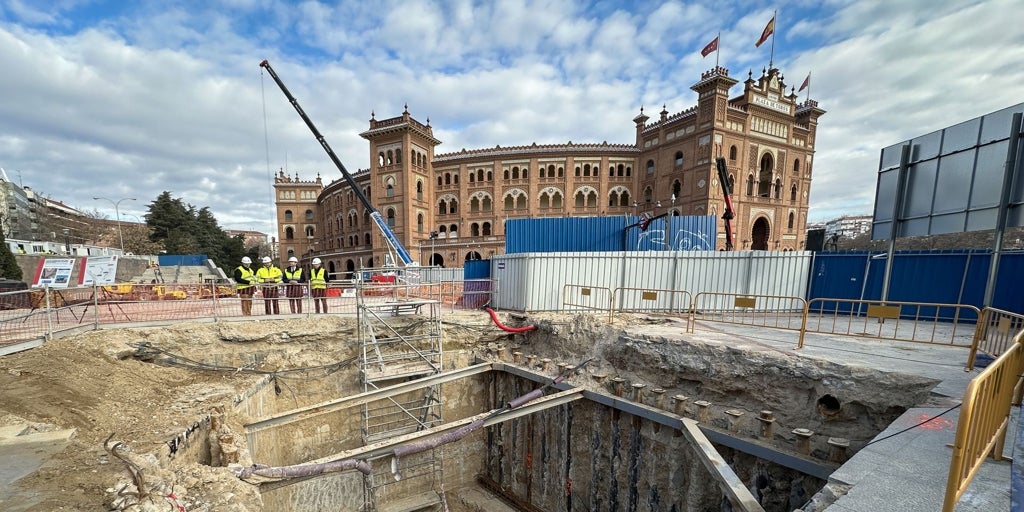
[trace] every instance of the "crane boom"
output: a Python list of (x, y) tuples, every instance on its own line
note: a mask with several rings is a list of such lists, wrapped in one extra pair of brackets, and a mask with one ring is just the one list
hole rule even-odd
[(263, 60), (259, 65), (265, 69), (276, 83), (339, 170), (350, 187), (364, 206), (370, 213), (370, 217), (381, 232), (389, 246), (395, 251), (404, 265), (411, 265), (415, 263), (407, 251), (387, 224), (378, 209), (374, 207), (322, 135), (271, 66), (267, 60)]

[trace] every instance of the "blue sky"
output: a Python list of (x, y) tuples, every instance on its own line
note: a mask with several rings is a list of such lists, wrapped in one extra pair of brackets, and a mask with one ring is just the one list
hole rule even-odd
[(770, 45), (753, 46), (775, 9), (778, 13), (773, 59), (792, 87), (812, 73), (810, 95), (828, 113), (820, 120), (811, 193), (811, 221), (871, 212), (879, 153), (882, 147), (1024, 101), (1024, 2), (1017, 0), (961, 1), (796, 1), (773, 4), (745, 1), (542, 1), (490, 2), (418, 0), (338, 3), (261, 0), (158, 1), (0, 0), (0, 164), (12, 180), (72, 206), (113, 216), (111, 204), (91, 198), (139, 198), (122, 203), (122, 214), (143, 215), (146, 205), (164, 190), (198, 207), (209, 206), (224, 227), (273, 231), (272, 176), (281, 167), (305, 180), (320, 174), (328, 182), (341, 176), (269, 77), (260, 74), (259, 61), (269, 60), (350, 171), (369, 166), (368, 144), (357, 134), (367, 129), (371, 111), (380, 119), (399, 115), (406, 103), (412, 116), (432, 124), (441, 153), (484, 147), (573, 142), (633, 143), (633, 118), (643, 105), (651, 116), (664, 105), (673, 114), (697, 103), (691, 87), (715, 62), (715, 54), (702, 59), (698, 51), (720, 32), (720, 64), (739, 80), (768, 66)]

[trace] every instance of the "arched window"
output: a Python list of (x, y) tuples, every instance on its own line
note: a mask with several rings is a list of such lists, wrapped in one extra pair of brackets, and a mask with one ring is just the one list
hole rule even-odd
[(583, 169), (583, 176), (588, 177), (591, 175), (591, 165), (589, 164), (584, 164)]
[(438, 213), (439, 215), (443, 215), (447, 214), (447, 205), (445, 201), (444, 200), (440, 200), (438, 204)]
[(737, 148), (734, 144), (730, 147), (729, 154), (729, 159), (733, 161), (735, 161), (737, 157)]
[(423, 184), (422, 180), (417, 180), (416, 192), (417, 196), (417, 200), (422, 200), (423, 198)]
[(418, 214), (417, 217), (417, 232), (422, 233), (423, 231), (424, 225), (424, 221), (423, 214)]
[(476, 171), (477, 177), (477, 182), (484, 181), (484, 173), (483, 169), (479, 169)]
[(514, 198), (510, 195), (509, 195), (505, 197), (504, 202), (504, 207), (506, 210), (510, 210), (514, 209), (515, 201), (514, 203)]
[(549, 196), (547, 192), (541, 192), (539, 196), (539, 207), (542, 209), (546, 209), (550, 207), (550, 201)]
[(493, 175), (491, 170), (487, 171), (486, 178), (488, 182), (493, 181)]
[(485, 236), (490, 236), (491, 234), (491, 223), (489, 222), (484, 222), (482, 226), (482, 235)]
[(518, 166), (514, 166), (511, 171), (512, 180), (513, 179), (519, 179), (519, 168)]
[(311, 209), (307, 209), (304, 213), (306, 221), (312, 221), (313, 219), (313, 212)]
[(516, 209), (526, 209), (527, 207), (526, 195), (520, 195), (516, 200)]
[(793, 173), (794, 175), (798, 175), (800, 171), (800, 163), (799, 159), (794, 159), (793, 166)]
[(630, 177), (631, 175), (631, 166), (626, 166), (625, 171), (625, 175), (626, 177)]
[(394, 180), (392, 177), (388, 177), (385, 183), (386, 197), (394, 197)]
[(476, 237), (480, 236), (479, 225), (480, 224), (473, 222), (475, 223), (471, 223), (470, 228), (470, 236), (475, 237)]
[(457, 230), (458, 231), (457, 225), (453, 224), (449, 226), (449, 236), (450, 238), (454, 238), (458, 236)]
[(386, 212), (387, 224), (391, 228), (395, 228), (396, 217), (395, 210), (392, 208), (388, 208)]
[(439, 175), (437, 178), (437, 183), (438, 187), (442, 186), (443, 184), (443, 180), (442, 176)]
[(795, 218), (795, 214), (792, 212), (790, 212), (788, 217), (788, 221), (787, 225), (788, 229), (792, 230), (794, 228)]
[(444, 176), (444, 184), (449, 186), (452, 182), (452, 178), (450, 173), (445, 173)]
[(393, 154), (392, 150), (388, 150), (386, 156), (386, 163), (387, 165), (391, 165), (394, 163), (393, 158)]
[(758, 188), (757, 192), (759, 197), (769, 197), (771, 192), (774, 163), (772, 155), (769, 153), (765, 153), (760, 160), (760, 169), (758, 177)]
[(458, 213), (458, 204), (457, 200), (453, 199), (452, 199), (449, 204), (449, 212), (452, 214)]
[(528, 170), (530, 170), (526, 167), (524, 167), (521, 172), (521, 175), (522, 179), (528, 179)]
[(623, 191), (621, 195), (620, 196), (620, 200), (619, 202), (620, 206), (629, 206), (630, 204), (630, 195), (629, 191)]
[(583, 208), (585, 205), (585, 196), (584, 191), (580, 190), (575, 193), (575, 208)]
[(285, 238), (290, 240), (295, 238), (294, 237), (294, 228), (289, 226), (285, 230)]
[(459, 184), (459, 175), (458, 173), (454, 173), (453, 178), (453, 183), (457, 185)]
[(290, 210), (286, 210), (284, 213), (284, 220), (287, 222), (291, 222), (293, 219), (293, 212)]
[(674, 156), (674, 166), (679, 167), (683, 165), (683, 154), (681, 151), (677, 151)]
[(754, 192), (754, 179), (753, 175), (748, 175), (747, 182), (746, 191), (746, 195), (748, 196), (752, 196)]
[(509, 180), (510, 178), (510, 173), (508, 169), (505, 169), (503, 174), (504, 178), (504, 180)]
[(650, 203), (652, 202), (653, 192), (652, 188), (651, 187), (647, 187), (644, 192), (644, 197), (645, 203), (651, 204)]
[(792, 201), (796, 201), (797, 197), (797, 187), (794, 183), (791, 187), (790, 194), (790, 200)]
[(492, 211), (492, 201), (490, 197), (486, 195), (483, 199), (482, 204), (482, 211), (487, 212)]
[(469, 183), (474, 183), (475, 181), (475, 173), (470, 172), (469, 175)]
[(625, 166), (622, 164), (618, 164), (617, 169), (617, 176), (621, 177), (624, 176), (624, 170)]
[(372, 246), (372, 242), (370, 233), (365, 233), (364, 238), (364, 245), (368, 246)]
[(655, 165), (653, 161), (654, 160), (648, 160), (646, 166), (647, 172), (648, 174), (652, 174), (654, 173)]
[(577, 165), (575, 168), (575, 175), (576, 177), (580, 177), (581, 175), (581, 167)]
[(386, 162), (385, 155), (383, 151), (378, 153), (378, 166), (384, 166)]
[(774, 192), (773, 197), (776, 199), (780, 199), (781, 197), (782, 182), (781, 179), (776, 179), (773, 192)]
[(555, 167), (553, 164), (549, 164), (547, 168), (548, 170), (548, 177), (552, 177), (551, 178), (555, 177)]
[(305, 233), (307, 238), (311, 238), (314, 237), (314, 228), (311, 226), (307, 227), (306, 226)]
[(564, 168), (561, 166), (560, 165), (557, 169), (557, 177), (560, 178), (564, 177)]
[(672, 187), (672, 193), (677, 199), (681, 197), (681, 193), (682, 183), (680, 179), (678, 179), (673, 182)]
[(402, 151), (399, 150), (395, 152), (395, 163), (400, 164), (402, 163)]
[(615, 167), (614, 165), (610, 165), (609, 168), (609, 177), (614, 177), (615, 175)]
[(480, 209), (480, 202), (479, 198), (475, 197), (472, 197), (470, 201), (470, 212), (478, 212)]

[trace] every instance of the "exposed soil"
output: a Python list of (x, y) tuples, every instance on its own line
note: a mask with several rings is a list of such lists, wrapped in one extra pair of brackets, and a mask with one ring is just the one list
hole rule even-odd
[[(235, 398), (275, 371), (312, 367), (310, 375), (332, 371), (332, 364), (349, 364), (357, 354), (355, 319), (325, 316), (307, 319), (218, 323), (183, 323), (165, 327), (94, 331), (46, 342), (42, 347), (0, 358), (0, 425), (31, 424), (40, 430), (74, 428), (77, 432), (64, 450), (54, 455), (38, 470), (0, 493), (0, 510), (52, 511), (57, 510), (174, 510), (252, 512), (262, 511), (262, 502), (255, 487), (238, 479), (231, 471), (216, 464), (162, 464), (170, 440), (213, 413), (222, 432), (233, 434), (240, 462), (247, 463), (241, 426), (245, 419), (218, 413), (230, 409)], [(586, 372), (607, 374), (656, 372), (665, 384), (678, 387), (674, 392), (696, 392), (681, 387), (728, 351), (709, 349), (696, 355), (673, 344), (667, 353), (651, 345), (623, 343), (620, 333), (625, 328), (644, 324), (644, 318), (619, 316), (609, 324), (593, 317), (546, 314), (530, 318), (540, 327), (521, 350), (573, 364), (594, 357)], [(524, 337), (498, 331), (480, 311), (445, 315), (445, 348), (486, 357), (498, 346), (524, 341)], [(128, 470), (131, 463), (143, 469), (145, 497), (129, 495), (137, 488)], [(821, 378), (820, 372), (806, 367), (793, 377), (795, 383)], [(786, 361), (770, 361), (773, 373), (759, 378), (777, 379)], [(751, 365), (742, 365), (735, 379), (751, 379)], [(166, 358), (172, 353), (181, 367), (155, 363)], [(799, 395), (805, 400), (818, 399), (816, 388)], [(115, 456), (103, 445), (109, 437), (108, 447), (121, 442)], [(714, 390), (721, 396), (737, 394), (733, 389)], [(928, 382), (915, 382), (919, 390), (926, 390)]]

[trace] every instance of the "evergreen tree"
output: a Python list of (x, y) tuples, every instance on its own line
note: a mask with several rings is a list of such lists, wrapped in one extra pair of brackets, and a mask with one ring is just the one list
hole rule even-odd
[(22, 280), (22, 272), (14, 256), (6, 242), (4, 235), (0, 229), (0, 278), (18, 280)]

